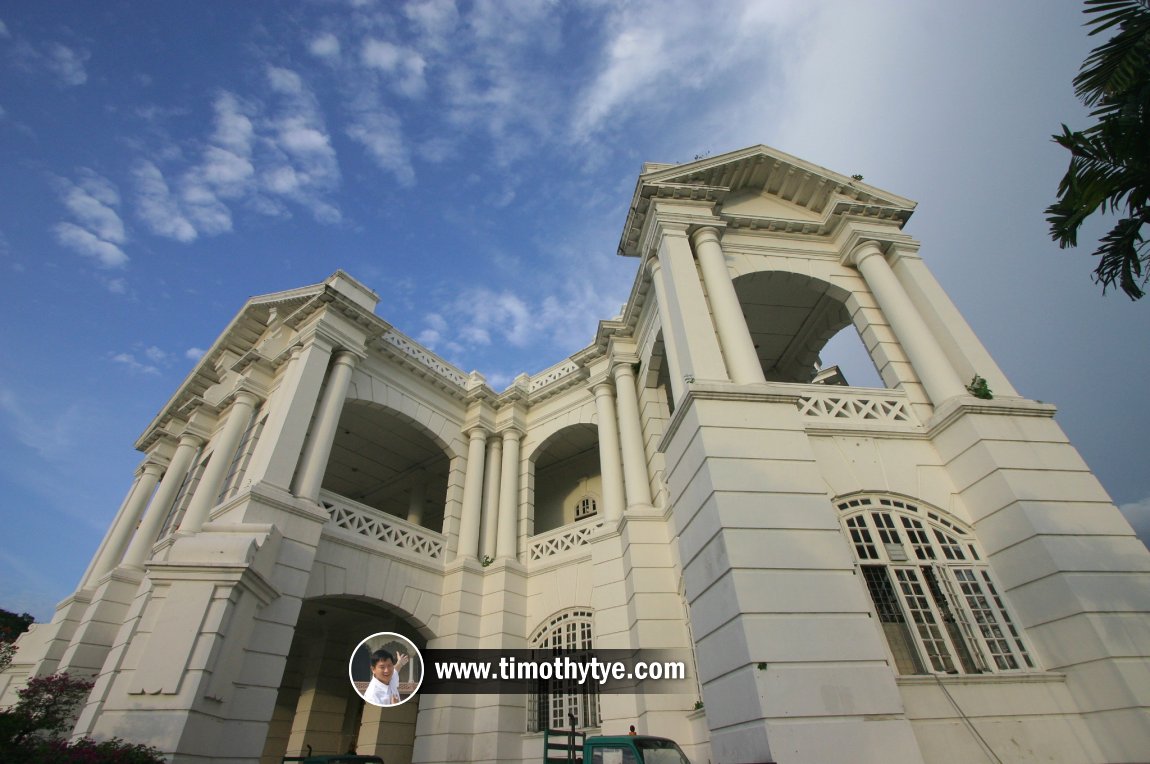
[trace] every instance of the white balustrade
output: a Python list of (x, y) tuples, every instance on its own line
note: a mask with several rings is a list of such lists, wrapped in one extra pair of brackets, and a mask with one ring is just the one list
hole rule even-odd
[(872, 425), (876, 423), (914, 426), (918, 423), (904, 394), (889, 390), (851, 389), (842, 387), (829, 386), (822, 390), (814, 391), (809, 386), (800, 398), (797, 405), (802, 416), (825, 422)]
[(528, 561), (538, 561), (589, 544), (596, 531), (603, 525), (603, 519), (597, 516), (593, 516), (577, 523), (566, 525), (551, 531), (531, 537), (528, 544)]
[(332, 494), (324, 494), (322, 501), (331, 514), (330, 525), (361, 535), (389, 546), (435, 560), (444, 559), (445, 539), (443, 535), (407, 522), (397, 517)]
[(391, 346), (415, 365), (421, 367), (439, 377), (452, 384), (462, 387), (466, 386), (468, 376), (464, 373), (444, 360), (419, 345), (414, 341), (396, 330), (392, 329), (381, 337), (381, 341)]

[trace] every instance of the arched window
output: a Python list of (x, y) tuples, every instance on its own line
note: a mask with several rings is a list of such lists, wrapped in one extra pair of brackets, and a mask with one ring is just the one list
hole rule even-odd
[[(540, 680), (528, 706), (528, 731), (540, 732), (547, 728), (561, 730), (571, 728), (570, 715), (574, 714), (576, 727), (585, 729), (599, 726), (599, 700), (597, 686), (593, 683), (581, 687), (575, 680)], [(566, 654), (591, 651), (593, 611), (585, 609), (572, 609), (555, 614), (536, 630), (530, 641), (531, 648), (539, 651)]]
[(903, 499), (866, 495), (837, 500), (836, 504), (863, 579), (900, 674), (967, 674), (1034, 669), (1033, 663), (970, 531), (938, 511)]
[(597, 514), (597, 503), (595, 498), (590, 495), (585, 495), (576, 502), (574, 514), (574, 519), (578, 521)]

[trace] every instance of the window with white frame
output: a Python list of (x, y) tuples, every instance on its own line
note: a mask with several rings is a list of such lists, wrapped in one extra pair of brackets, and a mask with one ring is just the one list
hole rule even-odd
[[(528, 704), (527, 730), (531, 732), (540, 732), (547, 728), (559, 730), (570, 729), (572, 714), (577, 728), (585, 729), (599, 726), (599, 700), (596, 683), (588, 683), (585, 687), (573, 680), (540, 680)], [(536, 650), (558, 654), (589, 652), (592, 648), (592, 610), (574, 609), (557, 613), (535, 632), (530, 641), (531, 647)]]
[(969, 674), (1026, 670), (1036, 668), (970, 531), (935, 509), (903, 499), (883, 496), (856, 496), (836, 501), (840, 517), (897, 668), (900, 674)]

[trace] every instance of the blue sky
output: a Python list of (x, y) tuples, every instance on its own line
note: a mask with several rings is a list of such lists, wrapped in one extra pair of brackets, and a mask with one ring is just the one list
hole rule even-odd
[[(5, 533), (0, 538), (0, 607), (49, 618), (55, 602), (71, 592), (131, 482), (136, 437), (247, 297), (318, 282), (341, 267), (381, 294), (380, 315), (466, 370), (478, 369), (499, 389), (520, 371), (537, 372), (590, 342), (597, 319), (613, 316), (627, 296), (636, 263), (614, 255), (630, 194), (643, 161), (673, 162), (764, 143), (920, 202), (907, 231), (924, 242), (923, 256), (1022, 395), (1059, 404), (1059, 421), (1112, 495), (1139, 524), (1150, 518), (1150, 473), (1144, 467), (1150, 410), (1143, 402), (1150, 306), (1100, 292), (1089, 280), (1091, 246), (1064, 253), (1048, 240), (1044, 215), (1067, 159), (1048, 139), (1061, 123), (1088, 124), (1069, 83), (1090, 48), (1078, 3), (762, 2), (451, 2), (16, 2), (0, 0), (0, 271), (7, 285), (0, 348), (0, 488)], [(839, 346), (850, 378), (866, 380), (848, 341)]]

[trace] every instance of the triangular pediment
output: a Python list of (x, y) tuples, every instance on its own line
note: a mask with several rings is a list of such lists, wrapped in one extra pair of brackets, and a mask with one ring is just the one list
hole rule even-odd
[(821, 219), (820, 215), (800, 205), (789, 202), (765, 191), (745, 190), (731, 193), (723, 204), (722, 209), (723, 214), (739, 217), (755, 217), (773, 219), (791, 219), (815, 222)]
[(712, 203), (716, 214), (733, 225), (805, 234), (825, 234), (846, 214), (881, 217), (903, 223), (916, 206), (913, 201), (763, 145), (758, 145), (712, 157), (706, 157), (675, 165), (648, 163), (639, 179), (620, 245), (620, 254), (632, 255), (652, 199), (687, 199)]

